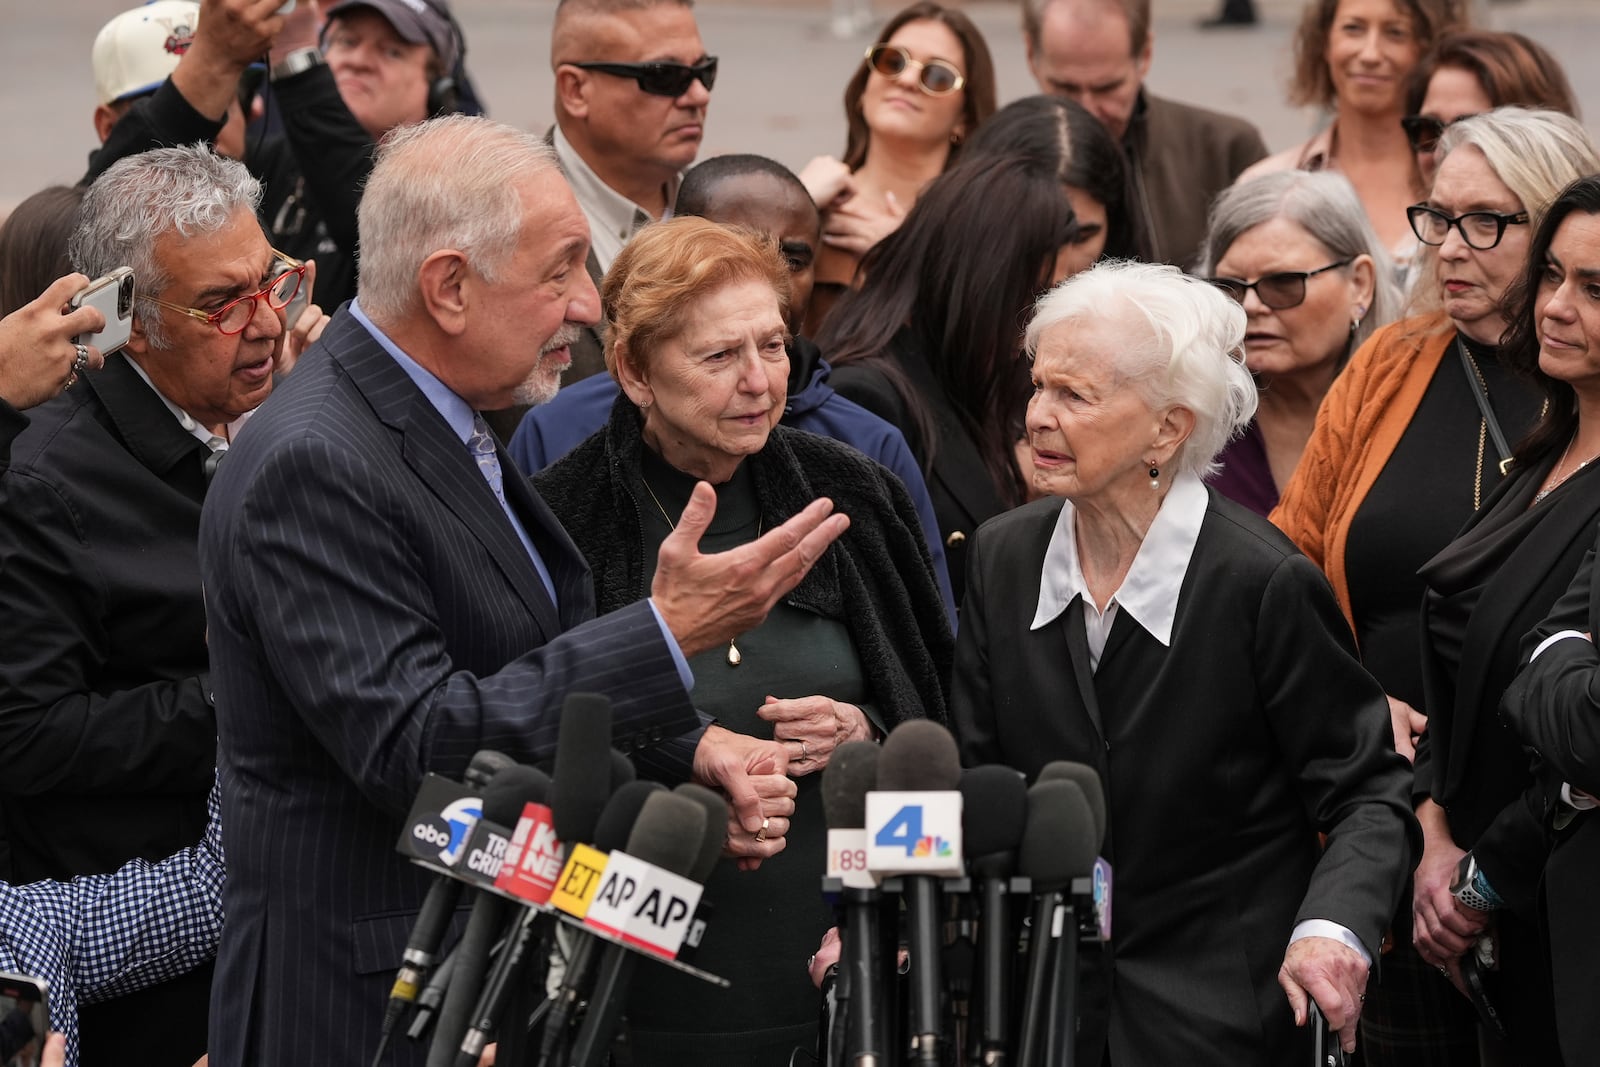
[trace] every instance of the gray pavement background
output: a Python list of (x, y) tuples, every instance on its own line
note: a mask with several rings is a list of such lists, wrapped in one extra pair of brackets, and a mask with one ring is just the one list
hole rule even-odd
[[(873, 30), (842, 40), (831, 34), (827, 0), (700, 0), (697, 16), (708, 50), (722, 58), (702, 155), (752, 150), (798, 168), (814, 155), (842, 151), (844, 131), (841, 93)], [(49, 183), (76, 181), (93, 140), (90, 44), (100, 25), (132, 0), (54, 0), (27, 5), (0, 36), (0, 131), (5, 147), (0, 176), (0, 213)], [(1149, 84), (1157, 92), (1250, 117), (1275, 151), (1305, 138), (1317, 117), (1287, 107), (1283, 100), (1292, 33), (1301, 6), (1298, 0), (1256, 0), (1264, 22), (1254, 29), (1202, 32), (1195, 25), (1219, 0), (1155, 0), (1155, 56)], [(544, 0), (454, 0), (469, 43), (469, 66), (495, 118), (540, 131), (551, 123), (548, 36), (555, 3)], [(1563, 62), (1580, 98), (1591, 133), (1600, 132), (1600, 0), (1524, 0), (1483, 5), (1488, 26), (1521, 31), (1544, 44)], [(1033, 89), (1024, 61), (1016, 3), (976, 0), (965, 7), (986, 35), (998, 67), (1002, 103)], [(878, 0), (871, 5), (881, 24), (900, 4)]]

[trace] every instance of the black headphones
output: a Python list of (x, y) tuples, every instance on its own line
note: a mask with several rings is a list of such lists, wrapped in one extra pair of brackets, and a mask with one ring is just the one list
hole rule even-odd
[(455, 47), (455, 57), (454, 64), (429, 83), (426, 105), (429, 118), (460, 112), (460, 90), (458, 77), (464, 70), (464, 62), (467, 50), (465, 37), (460, 25), (449, 9), (435, 0), (422, 0), (423, 4), (447, 22)]
[[(454, 64), (429, 82), (426, 100), (427, 114), (429, 118), (460, 112), (460, 76), (463, 71), (467, 47), (463, 30), (451, 11), (436, 0), (419, 1), (448, 25), (455, 52)], [(318, 46), (325, 51), (326, 36), (331, 22), (325, 22), (319, 34)]]

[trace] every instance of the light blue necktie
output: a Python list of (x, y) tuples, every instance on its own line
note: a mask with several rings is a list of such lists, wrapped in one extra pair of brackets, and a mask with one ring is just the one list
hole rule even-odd
[(503, 509), (511, 516), (511, 510), (504, 493), (503, 476), (497, 453), (495, 440), (482, 415), (475, 412), (473, 416), (473, 430), (467, 440), (467, 444), (474, 457), (481, 472)]

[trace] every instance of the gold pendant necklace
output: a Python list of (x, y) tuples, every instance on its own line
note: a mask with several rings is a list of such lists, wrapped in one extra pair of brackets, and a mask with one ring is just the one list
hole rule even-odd
[[(675, 532), (677, 527), (641, 473), (641, 483), (671, 530)], [(730, 639), (726, 656), (727, 663), (734, 668), (742, 664), (742, 655), (737, 647), (735, 638)], [(762, 519), (758, 515), (757, 540), (761, 536), (762, 528)]]

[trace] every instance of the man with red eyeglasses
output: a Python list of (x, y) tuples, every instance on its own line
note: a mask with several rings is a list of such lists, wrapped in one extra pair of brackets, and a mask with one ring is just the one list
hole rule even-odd
[[(205, 827), (217, 743), (197, 545), (201, 508), (211, 476), (241, 427), (273, 388), (273, 371), (326, 317), (309, 307), (292, 335), (284, 327), (285, 308), (301, 285), (302, 269), (271, 248), (256, 215), (262, 190), (243, 165), (197, 145), (151, 151), (116, 163), (89, 188), (68, 251), (76, 269), (92, 278), (129, 265), (137, 285), (128, 344), (98, 371), (83, 370), (65, 393), (33, 409), (0, 482), (0, 576), (0, 809), (13, 860), (3, 880), (20, 883), (112, 872), (132, 858), (161, 859), (198, 840)], [(81, 1021), (83, 1063), (188, 1067), (206, 1050), (210, 968), (86, 1010)]]
[[(716, 71), (716, 58), (707, 55), (689, 2), (661, 0), (641, 6), (633, 0), (560, 0), (552, 33), (556, 125), (551, 137), (562, 168), (589, 223), (593, 244), (587, 267), (596, 284), (623, 247), (642, 226), (669, 213), (683, 172), (694, 160), (700, 146)], [(567, 374), (568, 382), (602, 371), (600, 324), (573, 348), (573, 367)]]

